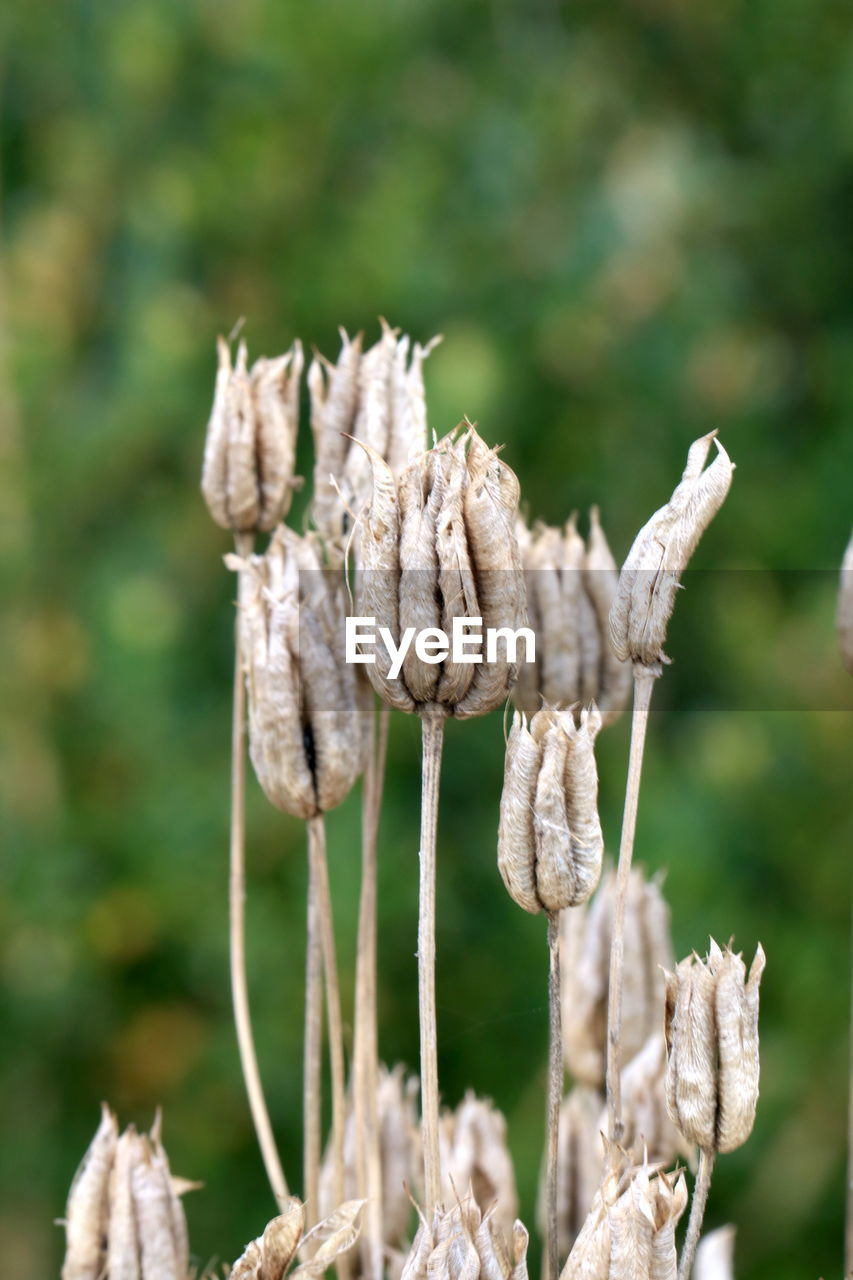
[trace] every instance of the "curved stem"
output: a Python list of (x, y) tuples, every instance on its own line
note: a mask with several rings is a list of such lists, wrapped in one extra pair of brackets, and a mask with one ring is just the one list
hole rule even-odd
[(322, 1135), (322, 972), (323, 968), (320, 912), (316, 879), (316, 859), (311, 856), (311, 827), (308, 823), (309, 843), (307, 907), (303, 1087), (303, 1198), (305, 1202), (306, 1231), (319, 1220), (319, 1181)]
[(694, 1258), (700, 1234), (709, 1192), (715, 1157), (714, 1150), (700, 1149), (698, 1168), (695, 1182), (687, 1231), (678, 1268), (678, 1280), (690, 1280)]
[(559, 911), (548, 915), (549, 977), (549, 1061), (547, 1139), (547, 1232), (546, 1251), (548, 1280), (558, 1280), (559, 1270), (557, 1200), (558, 1144), (560, 1112), (563, 1088), (563, 1059), (560, 990), (560, 938)]
[(325, 983), (332, 1090), (332, 1142), (334, 1157), (335, 1195), (335, 1208), (344, 1202), (344, 1142), (346, 1115), (346, 1088), (342, 1022), (332, 907), (327, 862), (325, 821), (323, 813), (308, 820), (309, 855), (316, 892)]
[(650, 705), (655, 681), (661, 673), (660, 665), (646, 667), (634, 664), (634, 700), (629, 763), (616, 884), (616, 895), (610, 953), (606, 1057), (606, 1084), (609, 1136), (612, 1142), (620, 1142), (623, 1135), (621, 1100), (620, 1052), (624, 957), (624, 927), (625, 911), (632, 861), (645, 739)]
[[(242, 666), (239, 606), (235, 629), (235, 665), (234, 674), (231, 763), (229, 907), (229, 954), (233, 1012), (242, 1071), (254, 1126), (271, 1190), (279, 1205), (288, 1197), (288, 1189), (272, 1130), (260, 1077), (251, 1022), (246, 972), (245, 931), (245, 694)], [(237, 554), (243, 556), (251, 554), (253, 540), (251, 535), (237, 533), (235, 537)], [(242, 580), (242, 573), (238, 578), (238, 597)]]
[(437, 1026), (435, 1000), (435, 929), (436, 839), (439, 783), (444, 727), (443, 713), (422, 715), (422, 780), (418, 952), (420, 1042), (421, 1054), (422, 1121), (424, 1157), (425, 1213), (427, 1223), (432, 1223), (434, 1211), (441, 1198), (439, 1139), (439, 1100), (437, 1054)]

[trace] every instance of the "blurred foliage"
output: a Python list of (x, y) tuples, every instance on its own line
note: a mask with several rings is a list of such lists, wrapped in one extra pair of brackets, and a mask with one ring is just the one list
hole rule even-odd
[[(379, 313), (418, 336), (447, 335), (427, 367), (431, 423), (442, 432), (467, 412), (519, 472), (530, 513), (555, 521), (598, 500), (617, 556), (675, 482), (689, 440), (717, 425), (739, 466), (731, 496), (696, 557), (698, 567), (801, 569), (784, 591), (758, 573), (748, 590), (684, 593), (670, 644), (684, 703), (664, 693), (653, 717), (637, 853), (651, 867), (668, 866), (677, 950), (703, 949), (709, 932), (770, 957), (762, 998), (763, 1095), (751, 1143), (718, 1165), (708, 1223), (738, 1222), (738, 1280), (839, 1274), (845, 1173), (851, 738), (850, 697), (832, 636), (834, 573), (853, 519), (853, 277), (849, 231), (853, 190), (853, 44), (847, 0), (628, 0), (620, 4), (446, 0), (282, 1), (17, 1), (0, 16), (3, 306), (0, 393), (0, 542), (2, 561), (0, 783), (5, 861), (0, 903), (3, 1032), (0, 1224), (4, 1273), (28, 1280), (58, 1274), (64, 1194), (105, 1099), (143, 1125), (162, 1101), (174, 1167), (207, 1184), (187, 1205), (199, 1257), (232, 1257), (272, 1210), (252, 1136), (231, 1028), (226, 945), (226, 829), (233, 584), (220, 562), (228, 543), (209, 521), (196, 489), (217, 334), (245, 315), (251, 351), (274, 353), (298, 335), (334, 355), (338, 323), (375, 332)], [(501, 719), (499, 715), (449, 731), (440, 823), (439, 988), (442, 1087), (451, 1103), (471, 1084), (505, 1109), (528, 1222), (532, 1217), (543, 1113), (545, 928), (512, 905), (494, 872), (494, 841), (502, 762)], [(260, 1057), (288, 1168), (299, 1183), (304, 854), (302, 828), (269, 808), (253, 783), (249, 802), (251, 986)], [(415, 950), (418, 724), (397, 716), (381, 836), (382, 1054), (417, 1063)], [(329, 822), (341, 956), (353, 955), (358, 874), (358, 797)], [(609, 845), (617, 845), (627, 743), (625, 722), (601, 739), (602, 807)], [(715, 695), (705, 707), (690, 655), (702, 646)]]

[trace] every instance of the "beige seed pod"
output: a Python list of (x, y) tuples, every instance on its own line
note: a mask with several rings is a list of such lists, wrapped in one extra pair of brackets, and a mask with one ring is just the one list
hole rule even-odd
[(341, 327), (341, 351), (335, 365), (320, 355), (315, 355), (309, 368), (307, 379), (311, 403), (310, 418), (315, 454), (313, 493), (311, 512), (313, 524), (327, 544), (336, 545), (342, 536), (344, 511), (336, 483), (342, 475), (358, 406), (358, 375), (362, 343), (361, 333), (351, 340)]
[(583, 580), (585, 591), (595, 615), (600, 641), (600, 662), (594, 697), (601, 713), (603, 728), (614, 723), (623, 713), (630, 697), (632, 683), (630, 666), (616, 655), (611, 640), (609, 622), (610, 611), (618, 588), (619, 572), (600, 522), (599, 507), (593, 506), (590, 510), (590, 526), (583, 566)]
[(240, 573), (240, 616), (249, 708), (250, 757), (261, 785), (272, 804), (304, 820), (341, 804), (360, 772), (363, 757), (362, 718), (357, 695), (355, 667), (342, 660), (345, 608), (342, 584), (337, 574), (324, 568), (317, 539), (310, 534), (302, 538), (283, 526), (275, 532), (266, 554), (244, 561), (229, 556), (226, 562)]
[(295, 1197), (291, 1197), (284, 1204), (282, 1213), (268, 1223), (262, 1235), (248, 1245), (230, 1272), (230, 1280), (282, 1280), (295, 1256), (304, 1227), (304, 1205)]
[(734, 1280), (734, 1247), (736, 1231), (734, 1226), (726, 1225), (703, 1236), (699, 1241), (692, 1274), (693, 1280)]
[[(714, 431), (691, 444), (682, 478), (667, 504), (656, 512), (639, 532), (624, 563), (610, 614), (610, 627), (613, 649), (617, 657), (649, 666), (668, 661), (662, 650), (681, 575), (709, 523), (720, 508), (729, 490), (734, 467)], [(703, 470), (713, 441), (719, 453), (711, 464)]]
[(136, 1139), (130, 1178), (139, 1251), (140, 1273), (143, 1280), (183, 1280), (187, 1273), (187, 1264), (183, 1257), (185, 1232), (176, 1231), (176, 1209), (183, 1216), (167, 1172), (155, 1156), (152, 1146), (144, 1135)]
[(727, 947), (722, 951), (712, 939), (708, 957), (703, 961), (694, 955), (679, 963), (674, 972), (666, 972), (665, 1032), (667, 1051), (666, 1097), (670, 1117), (687, 1140), (710, 1152), (730, 1152), (745, 1142), (753, 1127), (758, 1096), (759, 1074), (758, 1028), (759, 986), (765, 963), (764, 951), (759, 944), (747, 980), (744, 962)]
[(139, 1254), (137, 1227), (131, 1180), (133, 1168), (139, 1156), (140, 1140), (132, 1125), (118, 1139), (114, 1161), (110, 1176), (109, 1199), (109, 1223), (107, 1249), (106, 1278), (119, 1277), (123, 1280), (141, 1280), (141, 1260)]
[(115, 1117), (103, 1103), (101, 1120), (94, 1137), (74, 1177), (67, 1201), (65, 1216), (66, 1250), (62, 1271), (62, 1280), (100, 1280), (105, 1256), (108, 1224), (110, 1176), (118, 1141), (118, 1129)]
[(596, 888), (601, 872), (603, 841), (597, 807), (597, 776), (593, 745), (601, 723), (596, 706), (578, 711), (558, 711), (547, 705), (533, 717), (528, 728), (525, 717), (516, 711), (507, 746), (498, 838), (498, 865), (507, 890), (516, 902), (527, 911), (553, 913), (584, 902)]
[[(670, 1118), (667, 1109), (665, 1083), (667, 1058), (663, 1032), (656, 1032), (623, 1069), (621, 1079), (623, 1134), (620, 1144), (632, 1160), (637, 1163), (647, 1157), (649, 1161), (664, 1166), (668, 1165), (678, 1156), (695, 1166), (696, 1148), (684, 1138)], [(596, 1131), (607, 1131), (607, 1112), (603, 1107), (597, 1118)]]
[(239, 342), (236, 363), (232, 369), (229, 345), (220, 337), (217, 344), (219, 366), (203, 461), (201, 489), (214, 521), (236, 532), (270, 531), (289, 509), (294, 483), (293, 475), (298, 421), (298, 399), (303, 360), (302, 346), (297, 340), (289, 352), (274, 359), (259, 358), (249, 371), (246, 343)]
[(852, 534), (842, 562), (837, 611), (837, 627), (842, 658), (849, 672), (853, 675), (853, 536)]
[(291, 1273), (293, 1277), (305, 1277), (311, 1280), (317, 1280), (334, 1264), (335, 1260), (349, 1251), (357, 1241), (360, 1230), (361, 1220), (365, 1204), (365, 1200), (350, 1200), (344, 1202), (330, 1215), (307, 1233), (299, 1245), (299, 1254), (305, 1261)]
[(495, 1218), (495, 1207), (484, 1214), (471, 1197), (466, 1197), (447, 1212), (437, 1209), (431, 1224), (422, 1218), (416, 1237), (402, 1266), (401, 1280), (477, 1280), (481, 1276), (486, 1280), (528, 1280), (527, 1262), (528, 1232), (519, 1220), (514, 1221), (511, 1236), (505, 1236)]
[(445, 1203), (451, 1204), (455, 1197), (470, 1193), (483, 1214), (494, 1207), (494, 1222), (508, 1240), (518, 1211), (518, 1200), (513, 1163), (507, 1145), (505, 1117), (490, 1101), (477, 1098), (470, 1090), (454, 1111), (444, 1111), (441, 1119), (440, 1140), (440, 1160), (442, 1172), (442, 1193)]
[[(565, 1066), (575, 1080), (602, 1089), (605, 1076), (607, 1008), (611, 939), (616, 887), (614, 872), (605, 873), (598, 891), (589, 903), (561, 916), (562, 942), (561, 984)], [(664, 1003), (663, 968), (672, 968), (674, 961), (669, 931), (669, 910), (661, 892), (659, 878), (647, 880), (639, 868), (631, 871), (626, 899), (624, 938), (625, 956), (622, 1033), (620, 1041), (620, 1064), (623, 1068), (661, 1026)]]
[[(558, 1215), (558, 1252), (561, 1257), (567, 1256), (586, 1219), (601, 1181), (603, 1169), (602, 1127), (600, 1121), (603, 1099), (599, 1092), (586, 1086), (575, 1086), (561, 1103), (558, 1133), (557, 1199)], [(544, 1161), (541, 1171), (537, 1204), (537, 1223), (544, 1238), (547, 1231), (546, 1169)]]

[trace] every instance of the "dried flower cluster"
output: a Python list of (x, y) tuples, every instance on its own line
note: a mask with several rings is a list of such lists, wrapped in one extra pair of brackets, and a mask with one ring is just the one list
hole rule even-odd
[(618, 584), (618, 570), (600, 523), (598, 507), (590, 510), (590, 531), (586, 545), (578, 532), (574, 515), (562, 530), (539, 523), (530, 530), (520, 522), (519, 539), (526, 582), (529, 622), (536, 635), (536, 662), (521, 665), (513, 697), (516, 706), (531, 719), (543, 702), (559, 707), (595, 701), (605, 726), (619, 718), (628, 702), (631, 686), (631, 668), (617, 658), (610, 641), (609, 616)]
[[(248, 1245), (231, 1270), (229, 1280), (282, 1280), (286, 1274), (311, 1280), (318, 1280), (339, 1258), (350, 1250), (357, 1240), (364, 1201), (347, 1201), (304, 1236), (305, 1206), (294, 1196), (287, 1201), (282, 1213), (268, 1223), (262, 1235)], [(291, 1264), (297, 1255), (305, 1260), (291, 1272)]]
[(116, 1118), (104, 1104), (101, 1122), (72, 1183), (65, 1214), (66, 1250), (61, 1280), (187, 1280), (189, 1273), (189, 1250), (187, 1226), (179, 1195), (197, 1185), (173, 1177), (161, 1140), (159, 1115), (149, 1135), (140, 1135), (131, 1126), (120, 1135)]
[(482, 1213), (493, 1211), (495, 1224), (509, 1239), (518, 1211), (518, 1201), (514, 1170), (507, 1143), (505, 1118), (491, 1102), (478, 1098), (469, 1090), (465, 1097), (455, 1110), (444, 1112), (441, 1119), (440, 1141), (444, 1202), (451, 1205), (458, 1196), (470, 1194)]
[(528, 1234), (521, 1221), (515, 1220), (511, 1237), (507, 1239), (496, 1222), (494, 1208), (483, 1213), (472, 1198), (467, 1197), (446, 1212), (437, 1210), (430, 1224), (422, 1218), (417, 1234), (402, 1269), (401, 1280), (474, 1280), (481, 1275), (489, 1280), (528, 1280), (527, 1259)]

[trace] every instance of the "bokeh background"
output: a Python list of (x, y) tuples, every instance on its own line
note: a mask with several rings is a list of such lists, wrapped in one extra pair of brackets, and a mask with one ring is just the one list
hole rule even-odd
[[(58, 1274), (64, 1194), (105, 1099), (141, 1125), (162, 1102), (174, 1168), (207, 1184), (186, 1203), (198, 1259), (234, 1257), (271, 1209), (247, 1114), (230, 1020), (226, 941), (227, 784), (233, 582), (221, 563), (228, 541), (206, 516), (197, 487), (217, 335), (243, 316), (252, 352), (274, 354), (298, 335), (334, 356), (338, 323), (376, 335), (380, 313), (421, 339), (445, 333), (426, 370), (431, 424), (443, 432), (467, 412), (519, 473), (530, 514), (555, 521), (598, 500), (617, 557), (676, 481), (689, 440), (716, 425), (739, 466), (729, 501), (699, 550), (697, 566), (733, 572), (682, 594), (650, 737), (637, 854), (651, 869), (667, 865), (677, 951), (704, 948), (709, 933), (770, 957), (762, 994), (762, 1098), (753, 1139), (718, 1165), (707, 1222), (738, 1222), (738, 1279), (840, 1276), (845, 1164), (853, 715), (833, 631), (835, 575), (853, 520), (853, 33), (847, 0), (632, 0), (619, 4), (445, 0), (278, 0), (16, 3), (0, 17), (2, 312), (0, 319), (0, 538), (2, 546), (0, 800), (2, 804), (0, 1253), (4, 1273), (31, 1280)], [(503, 739), (500, 714), (449, 729), (441, 800), (438, 981), (442, 1088), (451, 1103), (472, 1085), (506, 1111), (526, 1219), (532, 1219), (543, 1116), (545, 929), (508, 900), (493, 865)], [(299, 1185), (304, 856), (302, 827), (271, 810), (252, 781), (249, 797), (249, 968), (260, 1057), (286, 1164)], [(381, 845), (381, 1049), (387, 1060), (417, 1061), (415, 966), (418, 724), (396, 716)], [(358, 796), (330, 819), (330, 855), (348, 1002), (358, 873)], [(601, 738), (602, 814), (609, 847), (617, 846), (627, 742), (625, 721)]]

